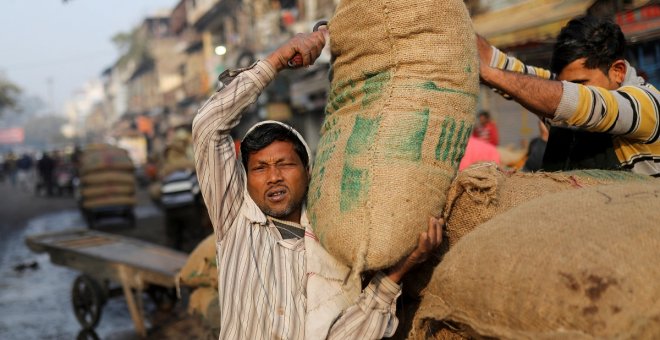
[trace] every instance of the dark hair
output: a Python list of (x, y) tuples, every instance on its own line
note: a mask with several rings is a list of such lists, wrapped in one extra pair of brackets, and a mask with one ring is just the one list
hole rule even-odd
[(263, 149), (275, 141), (287, 141), (292, 143), (295, 151), (298, 155), (302, 162), (304, 167), (308, 169), (309, 158), (305, 146), (292, 129), (286, 127), (275, 123), (259, 125), (245, 137), (240, 146), (241, 158), (243, 165), (247, 172), (247, 166), (250, 154)]
[(553, 52), (550, 68), (553, 73), (558, 74), (569, 64), (578, 59), (586, 58), (585, 67), (591, 69), (599, 68), (607, 75), (612, 64), (616, 61), (624, 58), (626, 44), (624, 36), (619, 26), (610, 20), (591, 16), (585, 16), (571, 20), (559, 33)]
[(487, 111), (481, 111), (478, 113), (478, 117), (484, 116), (489, 119), (490, 119), (490, 113)]

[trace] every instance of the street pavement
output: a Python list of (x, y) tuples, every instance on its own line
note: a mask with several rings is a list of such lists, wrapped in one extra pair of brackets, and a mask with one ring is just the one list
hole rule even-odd
[[(80, 274), (73, 269), (52, 265), (48, 254), (37, 254), (30, 251), (25, 244), (25, 236), (74, 228), (86, 228), (73, 197), (40, 197), (29, 191), (13, 187), (6, 181), (0, 184), (0, 302), (0, 339), (75, 339), (81, 330), (73, 312), (71, 301), (71, 289), (73, 281)], [(207, 338), (207, 334), (196, 318), (187, 315), (184, 302), (177, 303), (169, 312), (159, 311), (149, 299), (145, 299), (145, 311), (150, 339), (190, 339)], [(165, 241), (163, 215), (149, 200), (145, 189), (138, 192), (138, 204), (136, 208), (137, 226), (133, 228), (120, 224), (107, 224), (102, 226), (102, 231), (135, 238), (162, 245)], [(110, 299), (103, 309), (100, 322), (96, 329), (97, 338), (123, 340), (139, 338), (134, 330), (125, 299), (118, 297)]]

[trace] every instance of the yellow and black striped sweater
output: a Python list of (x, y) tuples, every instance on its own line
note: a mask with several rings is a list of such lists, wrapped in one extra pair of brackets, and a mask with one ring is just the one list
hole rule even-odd
[[(612, 91), (602, 88), (563, 81), (563, 95), (551, 124), (556, 125), (573, 126), (584, 130), (611, 134), (616, 155), (622, 167), (637, 173), (660, 177), (660, 91), (636, 75), (636, 70), (626, 62), (627, 70), (625, 79), (621, 87)], [(509, 56), (493, 47), (493, 53), (490, 66), (505, 70), (538, 76), (547, 79), (554, 79), (554, 74), (547, 70), (526, 65), (519, 60)]]

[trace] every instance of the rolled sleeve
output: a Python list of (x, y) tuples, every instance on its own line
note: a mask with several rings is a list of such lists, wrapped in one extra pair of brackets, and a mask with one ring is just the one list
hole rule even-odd
[(401, 293), (401, 287), (388, 278), (384, 273), (378, 272), (371, 281), (365, 290), (363, 307), (366, 309), (380, 310), (389, 312), (393, 306), (397, 298)]
[(276, 72), (274, 68), (266, 61), (261, 60), (257, 62), (252, 68), (252, 72), (246, 72), (247, 76), (253, 80), (258, 88), (260, 92), (275, 78)]
[(401, 293), (401, 287), (392, 281), (380, 271), (374, 277), (360, 295), (355, 304), (347, 309), (338, 319), (332, 327), (328, 335), (327, 339), (378, 339), (392, 336), (398, 327), (398, 320), (396, 317), (396, 300)]

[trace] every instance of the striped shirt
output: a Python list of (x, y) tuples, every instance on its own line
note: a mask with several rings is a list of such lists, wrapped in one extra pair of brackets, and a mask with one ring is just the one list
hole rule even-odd
[[(310, 320), (328, 327), (317, 334), (305, 334), (308, 294), (329, 294), (325, 292), (308, 292), (308, 279), (311, 274), (307, 266), (308, 260), (320, 269), (318, 258), (307, 259), (306, 244), (314, 237), (304, 210), (300, 227), (305, 229), (305, 237), (301, 239), (295, 230), (280, 231), (284, 226), (265, 216), (248, 194), (246, 186), (246, 174), (241, 162), (237, 160), (230, 130), (239, 123), (243, 110), (252, 103), (275, 76), (275, 70), (266, 62), (261, 61), (249, 68), (234, 74), (235, 78), (212, 96), (202, 107), (193, 121), (193, 135), (196, 167), (201, 190), (215, 230), (218, 271), (220, 316), (220, 339), (286, 339), (355, 338), (374, 339), (391, 335), (396, 328), (395, 303), (401, 288), (381, 274), (377, 275), (355, 300), (335, 314), (325, 313), (320, 316), (330, 318), (325, 322)], [(311, 282), (316, 282), (323, 275), (316, 275)], [(327, 283), (324, 288), (335, 283)], [(315, 304), (315, 310), (321, 308)]]
[[(637, 173), (660, 177), (660, 92), (637, 75), (635, 69), (626, 62), (627, 70), (622, 86), (612, 91), (599, 87), (589, 86), (563, 81), (563, 94), (552, 121), (553, 125), (567, 125), (593, 132), (611, 133), (615, 153), (622, 167)], [(554, 79), (555, 75), (547, 70), (526, 65), (519, 60), (508, 56), (494, 47), (490, 66), (497, 68), (541, 77), (547, 79)]]

